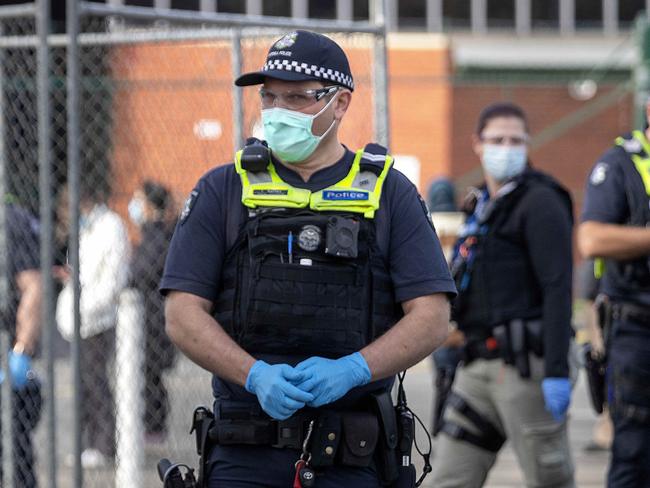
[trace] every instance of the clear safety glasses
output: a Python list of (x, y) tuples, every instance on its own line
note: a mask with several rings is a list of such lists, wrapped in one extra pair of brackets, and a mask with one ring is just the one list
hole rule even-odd
[(292, 90), (280, 93), (276, 93), (263, 87), (259, 91), (262, 104), (262, 108), (266, 109), (276, 107), (285, 108), (291, 110), (302, 110), (314, 104), (323, 98), (336, 92), (341, 87), (337, 86), (330, 86), (316, 89)]

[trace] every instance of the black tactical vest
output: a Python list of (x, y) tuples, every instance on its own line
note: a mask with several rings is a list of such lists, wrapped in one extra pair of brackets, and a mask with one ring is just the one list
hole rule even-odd
[[(347, 211), (316, 211), (308, 208), (292, 209), (273, 207), (260, 207), (255, 209), (247, 208), (247, 218), (232, 249), (227, 254), (217, 301), (214, 308), (214, 316), (228, 334), (247, 352), (294, 355), (317, 355), (334, 358), (358, 351), (392, 327), (402, 316), (401, 306), (396, 301), (388, 266), (377, 247), (374, 220), (361, 214)], [(381, 171), (385, 152), (377, 166)]]
[[(511, 192), (489, 203), (492, 207), (487, 210), (481, 226), (486, 231), (470, 237), (474, 243), (472, 247), (473, 254), (468, 287), (459, 296), (453, 306), (452, 317), (457, 321), (459, 328), (471, 336), (486, 337), (491, 334), (492, 327), (514, 319), (532, 319), (542, 316), (542, 291), (535, 277), (523, 237), (510, 229), (506, 233), (504, 229), (513, 210), (529, 188), (534, 185), (546, 185), (557, 191), (565, 200), (571, 214), (571, 202), (568, 193), (551, 178), (541, 173), (529, 171), (516, 180), (517, 186)], [(459, 282), (463, 276), (454, 276), (460, 289)]]

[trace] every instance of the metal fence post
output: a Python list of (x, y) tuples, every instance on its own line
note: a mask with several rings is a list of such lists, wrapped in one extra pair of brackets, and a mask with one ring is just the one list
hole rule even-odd
[[(233, 118), (233, 135), (234, 151), (237, 151), (243, 144), (243, 104), (242, 89), (233, 83), (232, 88)], [(235, 27), (232, 32), (232, 38), (231, 57), (233, 80), (237, 79), (241, 75), (242, 67), (241, 38), (241, 30)]]
[(2, 431), (2, 466), (3, 470), (2, 483), (2, 487), (14, 488), (14, 450), (12, 434), (13, 428), (13, 410), (11, 377), (8, 366), (8, 355), (6, 352), (11, 348), (9, 329), (2, 329), (0, 332), (0, 349), (2, 352), (1, 366), (5, 377), (1, 387), (2, 401), (1, 423)]
[(56, 446), (55, 421), (53, 341), (55, 324), (54, 286), (52, 273), (54, 244), (53, 239), (53, 214), (52, 175), (53, 169), (50, 155), (51, 145), (51, 133), (50, 128), (51, 120), (49, 78), (50, 65), (48, 40), (50, 16), (50, 0), (38, 0), (37, 19), (36, 25), (39, 42), (37, 56), (38, 151), (39, 171), (39, 196), (41, 228), (40, 251), (41, 272), (43, 285), (43, 301), (41, 319), (43, 338), (43, 348), (46, 376), (44, 396), (46, 408), (46, 449), (47, 453), (45, 461), (50, 487), (56, 488)]
[(382, 32), (375, 34), (374, 55), (374, 71), (373, 82), (375, 134), (377, 142), (389, 148), (390, 140), (388, 89), (388, 68), (387, 64), (386, 27), (386, 23), (387, 7), (386, 0), (371, 0), (372, 14), (375, 25), (383, 27)]
[(80, 131), (79, 120), (79, 48), (78, 44), (79, 22), (78, 0), (67, 0), (67, 34), (69, 39), (66, 58), (67, 64), (67, 149), (70, 230), (68, 251), (73, 293), (74, 333), (71, 350), (71, 360), (73, 372), (73, 386), (74, 392), (73, 413), (73, 455), (75, 460), (74, 465), (73, 484), (74, 488), (82, 488), (81, 443), (81, 400), (80, 353), (80, 301), (79, 250), (79, 185), (80, 181), (79, 140)]
[[(10, 284), (8, 254), (8, 233), (6, 207), (7, 185), (5, 133), (4, 88), (4, 62), (0, 62), (0, 252), (1, 256), (0, 261), (0, 312), (6, 315), (11, 305), (9, 301), (9, 288)], [(0, 393), (3, 400), (0, 418), (0, 427), (2, 432), (1, 443), (3, 454), (1, 464), (2, 464), (3, 476), (2, 485), (10, 488), (14, 487), (14, 465), (12, 431), (13, 404), (12, 399), (11, 376), (8, 372), (8, 351), (10, 347), (9, 330), (10, 325), (6, 324), (0, 331), (0, 362), (1, 368), (5, 375), (5, 380), (2, 384)], [(0, 61), (4, 61), (4, 49), (0, 53)], [(0, 24), (0, 35), (4, 29)]]

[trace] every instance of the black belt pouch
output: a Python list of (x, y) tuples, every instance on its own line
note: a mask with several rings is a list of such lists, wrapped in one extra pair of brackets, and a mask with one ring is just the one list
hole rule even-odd
[(376, 417), (373, 413), (367, 412), (347, 412), (342, 416), (343, 440), (339, 446), (339, 459), (341, 463), (346, 466), (359, 467), (366, 467), (370, 466), (377, 443), (379, 435), (379, 425)]

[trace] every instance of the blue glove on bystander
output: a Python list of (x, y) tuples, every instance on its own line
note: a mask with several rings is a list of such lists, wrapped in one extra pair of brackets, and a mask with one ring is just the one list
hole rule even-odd
[(545, 402), (546, 410), (550, 412), (556, 421), (560, 422), (560, 421), (564, 420), (566, 412), (569, 406), (571, 398), (571, 384), (569, 378), (545, 378), (542, 382), (542, 389)]
[(31, 357), (27, 354), (10, 351), (8, 358), (9, 368), (11, 375), (12, 384), (14, 389), (22, 389), (27, 383), (28, 377), (28, 373), (31, 369)]
[(343, 396), (350, 390), (355, 387), (367, 384), (371, 378), (371, 373), (365, 359), (361, 353), (357, 352), (335, 360), (318, 357), (312, 357), (298, 364), (296, 370), (305, 373), (305, 380), (297, 386), (302, 390), (309, 391), (314, 395), (314, 399), (306, 404), (311, 407), (318, 407), (335, 401)]
[(263, 410), (273, 418), (283, 420), (289, 417), (308, 402), (315, 398), (312, 394), (300, 389), (294, 385), (304, 380), (307, 376), (286, 364), (270, 365), (263, 361), (259, 360), (254, 363), (249, 372), (245, 386), (247, 391), (256, 395)]

